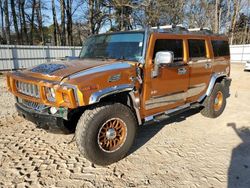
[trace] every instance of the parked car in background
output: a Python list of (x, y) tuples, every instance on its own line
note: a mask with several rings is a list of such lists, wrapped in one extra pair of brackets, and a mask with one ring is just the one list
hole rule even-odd
[(250, 71), (250, 60), (246, 62), (244, 70), (246, 71)]

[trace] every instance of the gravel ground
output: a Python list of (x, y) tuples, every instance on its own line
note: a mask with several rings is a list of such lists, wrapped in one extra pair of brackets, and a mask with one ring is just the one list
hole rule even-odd
[(101, 167), (93, 165), (82, 157), (78, 150), (71, 134), (56, 134), (37, 128), (31, 123), (18, 116), (14, 108), (14, 100), (12, 95), (7, 92), (4, 78), (0, 77), (0, 187), (221, 187), (250, 187), (250, 81), (250, 72), (243, 72), (243, 66), (233, 64), (232, 69), (232, 77), (231, 96), (227, 101), (227, 106), (223, 115), (216, 119), (208, 119), (203, 117), (195, 109), (161, 122), (143, 126), (139, 128), (137, 138), (129, 156), (119, 162), (107, 167)]

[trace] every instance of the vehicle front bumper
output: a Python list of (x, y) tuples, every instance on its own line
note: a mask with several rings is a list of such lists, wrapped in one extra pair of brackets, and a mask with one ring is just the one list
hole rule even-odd
[(42, 128), (46, 128), (46, 129), (50, 127), (61, 128), (59, 129), (64, 128), (64, 122), (63, 118), (58, 117), (54, 116), (51, 114), (43, 113), (36, 111), (32, 109), (30, 109), (19, 103), (16, 103), (15, 106), (17, 111), (19, 115), (27, 120), (32, 122), (36, 124), (38, 126)]

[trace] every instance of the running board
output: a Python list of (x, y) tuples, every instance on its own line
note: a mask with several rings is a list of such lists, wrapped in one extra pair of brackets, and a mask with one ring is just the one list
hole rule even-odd
[(176, 107), (178, 108), (171, 109), (167, 111), (159, 113), (149, 116), (147, 116), (144, 120), (144, 122), (154, 121), (158, 121), (162, 119), (166, 118), (172, 115), (178, 114), (191, 108), (192, 107), (196, 108), (200, 106), (200, 104), (198, 103), (191, 104), (189, 103), (187, 104), (186, 104), (182, 106)]

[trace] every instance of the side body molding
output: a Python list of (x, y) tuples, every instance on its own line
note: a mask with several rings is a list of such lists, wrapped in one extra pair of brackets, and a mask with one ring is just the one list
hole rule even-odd
[(202, 95), (198, 101), (199, 102), (201, 102), (206, 96), (210, 96), (210, 94), (211, 94), (217, 79), (223, 77), (227, 77), (227, 74), (222, 72), (223, 73), (214, 73), (211, 78), (206, 92), (203, 96)]
[(97, 73), (102, 72), (113, 70), (122, 69), (124, 69), (132, 67), (133, 66), (126, 62), (119, 62), (115, 63), (106, 65), (102, 65), (97, 67), (91, 68), (90, 69), (81, 71), (76, 73), (69, 76), (69, 79), (72, 79), (88, 75)]

